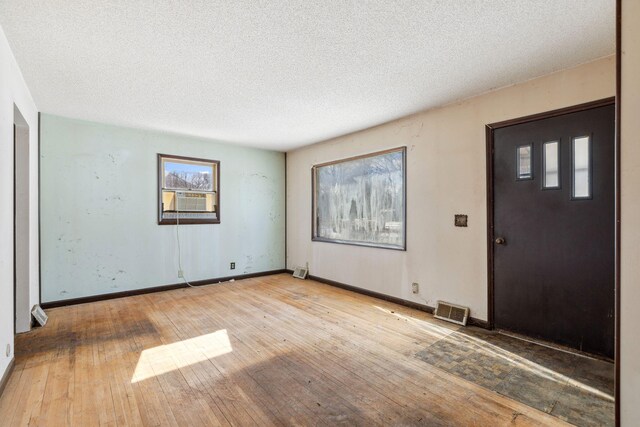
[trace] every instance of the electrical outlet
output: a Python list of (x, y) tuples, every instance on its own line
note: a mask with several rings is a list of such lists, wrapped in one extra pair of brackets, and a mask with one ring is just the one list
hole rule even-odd
[(231, 262), (230, 265), (230, 269), (233, 270), (237, 267), (236, 266), (235, 262)]
[(418, 294), (419, 292), (419, 284), (414, 282), (413, 284), (412, 282), (412, 291), (414, 294)]
[(184, 274), (183, 270), (178, 270), (178, 278), (184, 278)]

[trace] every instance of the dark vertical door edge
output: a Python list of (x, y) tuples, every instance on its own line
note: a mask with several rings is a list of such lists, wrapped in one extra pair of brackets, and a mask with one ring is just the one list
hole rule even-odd
[(490, 124), (485, 127), (486, 135), (486, 184), (487, 192), (486, 196), (487, 202), (487, 256), (488, 288), (487, 300), (488, 302), (487, 321), (489, 329), (494, 329), (494, 289), (493, 285), (494, 275), (493, 261), (494, 251), (493, 238), (494, 232), (493, 209), (493, 129)]
[(614, 396), (615, 404), (615, 425), (620, 426), (620, 350), (621, 302), (621, 214), (621, 92), (622, 88), (621, 73), (622, 48), (621, 43), (622, 17), (621, 0), (616, 0), (616, 91), (615, 104), (616, 108), (615, 119), (615, 138), (614, 142), (615, 146), (615, 216), (616, 220), (615, 233), (615, 309), (615, 354), (614, 358), (615, 362)]

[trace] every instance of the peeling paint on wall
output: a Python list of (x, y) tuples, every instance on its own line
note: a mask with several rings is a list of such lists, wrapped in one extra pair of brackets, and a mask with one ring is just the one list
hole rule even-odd
[(44, 302), (178, 283), (176, 226), (157, 226), (157, 153), (163, 153), (221, 160), (221, 225), (185, 225), (180, 227), (180, 235), (184, 274), (191, 281), (229, 276), (229, 262), (238, 260), (237, 273), (267, 271), (284, 268), (284, 154), (275, 152), (222, 144), (212, 141), (74, 120), (43, 114), (41, 118), (42, 222), (42, 294)]

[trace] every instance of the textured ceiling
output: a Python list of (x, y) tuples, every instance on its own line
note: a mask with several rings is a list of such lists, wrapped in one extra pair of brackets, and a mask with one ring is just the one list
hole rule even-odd
[(30, 1), (0, 0), (0, 21), (40, 111), (70, 117), (180, 133), (279, 150), (290, 149), (368, 127), (436, 106), (615, 53), (615, 0), (417, 0), (413, 1), (363, 0), (236, 1), (100, 0), (68, 0)]

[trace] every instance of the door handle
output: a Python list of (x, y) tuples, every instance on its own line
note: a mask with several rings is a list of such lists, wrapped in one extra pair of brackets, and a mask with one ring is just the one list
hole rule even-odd
[(498, 245), (503, 245), (507, 242), (506, 241), (504, 238), (500, 237), (499, 237), (495, 239), (495, 243)]

